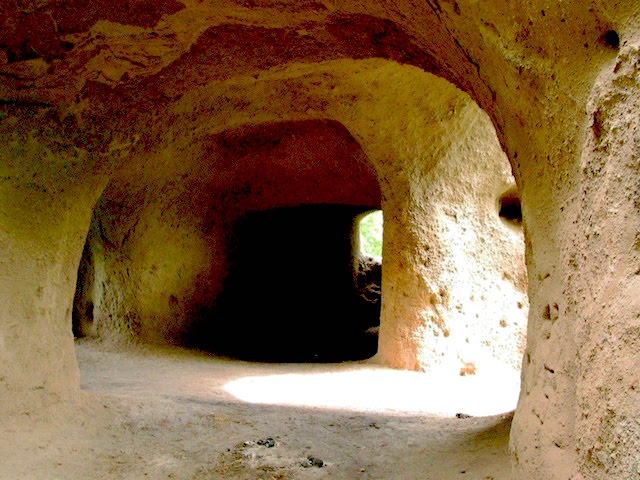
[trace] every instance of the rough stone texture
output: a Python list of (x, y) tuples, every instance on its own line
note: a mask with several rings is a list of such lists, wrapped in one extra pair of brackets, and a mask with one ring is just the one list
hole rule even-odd
[[(359, 146), (341, 125), (326, 120), (279, 123), (247, 128), (237, 128), (209, 138), (198, 156), (168, 155), (162, 168), (157, 162), (151, 170), (144, 163), (124, 171), (111, 181), (95, 210), (95, 226), (88, 240), (96, 260), (96, 287), (93, 292), (95, 328), (99, 336), (122, 340), (138, 339), (159, 343), (192, 343), (189, 337), (202, 336), (193, 329), (215, 330), (214, 326), (200, 325), (203, 321), (223, 323), (212, 314), (232, 265), (227, 256), (241, 239), (235, 239), (235, 224), (248, 213), (302, 205), (326, 204), (380, 207), (380, 192), (375, 175)], [(349, 228), (357, 211), (350, 213), (346, 232), (338, 231), (334, 236), (344, 235), (344, 247), (351, 253)], [(246, 312), (228, 320), (253, 325), (254, 321)], [(245, 296), (258, 301), (259, 293), (247, 283)], [(294, 279), (272, 280), (283, 288)], [(312, 252), (322, 246), (308, 246), (310, 262)], [(345, 262), (350, 280), (351, 262)], [(300, 234), (297, 242), (305, 242), (304, 235)], [(306, 276), (302, 267), (300, 277)]]
[[(444, 125), (447, 132), (445, 145), (438, 145), (440, 157), (437, 165), (429, 167), (425, 162), (403, 170), (393, 184), (405, 186), (408, 195), (390, 195), (382, 205), (385, 210), (383, 288), (379, 359), (383, 362), (409, 369), (442, 369), (456, 375), (468, 362), (490, 368), (491, 357), (516, 365), (521, 361), (518, 353), (523, 342), (519, 321), (526, 312), (526, 276), (523, 266), (521, 231), (498, 216), (498, 199), (513, 181), (506, 165), (500, 162), (501, 152), (490, 125), (477, 109), (469, 105)], [(501, 321), (512, 331), (507, 335), (502, 332)], [(510, 349), (504, 347), (509, 341), (513, 342)]]
[[(638, 231), (638, 164), (640, 150), (639, 99), (639, 57), (637, 48), (629, 48), (603, 70), (593, 87), (586, 109), (590, 116), (580, 159), (573, 177), (566, 180), (574, 185), (573, 198), (560, 208), (568, 210), (566, 219), (558, 228), (558, 241), (563, 255), (558, 265), (549, 265), (532, 279), (530, 290), (538, 301), (531, 309), (528, 343), (520, 401), (512, 432), (517, 471), (528, 471), (536, 461), (550, 471), (557, 470), (557, 478), (640, 478), (640, 437), (638, 380), (640, 373), (640, 311), (638, 303)], [(551, 255), (540, 238), (530, 246), (529, 264), (534, 265), (537, 247), (543, 252), (542, 259)], [(544, 456), (530, 452), (536, 448), (544, 452)], [(537, 423), (540, 429), (534, 433), (531, 425)]]
[[(465, 327), (454, 306), (465, 297), (464, 310), (470, 298), (463, 268), (441, 260), (453, 253), (467, 250), (463, 227), (476, 236), (490, 200), (503, 192), (484, 161), (491, 143), (466, 92), (488, 115), (509, 158), (521, 192), (531, 306), (520, 403), (515, 414), (511, 440), (515, 478), (576, 479), (638, 478), (640, 402), (638, 398), (638, 49), (640, 48), (640, 5), (636, 2), (476, 2), (471, 0), (411, 2), (411, 1), (83, 2), (82, 5), (4, 0), (0, 4), (0, 404), (3, 411), (31, 410), (38, 400), (72, 397), (78, 390), (77, 368), (72, 354), (71, 310), (78, 264), (94, 206), (103, 191), (100, 211), (127, 207), (144, 213), (137, 228), (166, 235), (152, 240), (177, 239), (173, 232), (159, 221), (162, 204), (137, 194), (136, 182), (161, 179), (154, 195), (175, 192), (175, 219), (183, 204), (168, 177), (155, 171), (172, 171), (176, 182), (192, 165), (201, 165), (202, 186), (215, 169), (205, 169), (212, 138), (246, 125), (331, 120), (346, 128), (377, 173), (386, 219), (380, 359), (399, 366), (424, 368), (458, 356)], [(179, 224), (177, 240), (167, 242), (166, 261), (187, 249), (198, 251), (199, 224)], [(186, 273), (184, 285), (192, 284), (200, 262)], [(470, 238), (468, 258), (475, 258), (480, 247)], [(215, 284), (221, 276), (206, 271), (207, 280)], [(140, 216), (124, 210), (124, 223)]]
[(359, 248), (357, 253), (354, 257), (354, 263), (353, 270), (354, 280), (359, 296), (365, 301), (373, 305), (379, 305), (381, 300), (382, 258), (372, 257), (364, 253)]

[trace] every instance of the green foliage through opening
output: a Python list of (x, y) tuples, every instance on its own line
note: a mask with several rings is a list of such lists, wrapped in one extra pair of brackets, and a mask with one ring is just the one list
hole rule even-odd
[(377, 210), (364, 216), (360, 221), (359, 225), (360, 243), (360, 250), (366, 255), (378, 257), (382, 257), (383, 220), (383, 215), (381, 210)]

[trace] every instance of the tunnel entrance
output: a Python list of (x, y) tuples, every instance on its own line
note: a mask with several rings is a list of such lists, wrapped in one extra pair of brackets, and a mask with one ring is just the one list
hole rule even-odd
[(357, 238), (357, 218), (371, 208), (342, 205), (308, 205), (249, 213), (235, 221), (228, 248), (230, 255), (229, 273), (216, 306), (209, 316), (207, 332), (198, 334), (198, 346), (224, 355), (248, 360), (274, 362), (333, 362), (367, 359), (377, 352), (377, 328), (380, 316), (380, 267), (375, 268), (360, 253)]

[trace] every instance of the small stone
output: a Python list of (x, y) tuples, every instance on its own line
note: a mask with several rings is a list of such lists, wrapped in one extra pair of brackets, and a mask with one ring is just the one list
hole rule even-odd
[(460, 370), (460, 376), (470, 375), (474, 375), (476, 372), (476, 367), (474, 363), (472, 362), (463, 362), (463, 365)]
[(307, 457), (307, 458), (311, 465), (311, 466), (321, 468), (325, 465), (324, 464), (323, 460), (320, 459), (312, 456)]
[(265, 446), (267, 448), (273, 448), (275, 445), (275, 441), (273, 438), (269, 437), (263, 440), (262, 439), (257, 441), (257, 445)]

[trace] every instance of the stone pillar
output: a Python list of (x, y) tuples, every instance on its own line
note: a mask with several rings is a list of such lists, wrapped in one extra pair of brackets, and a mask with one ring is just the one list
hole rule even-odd
[(499, 217), (499, 196), (514, 186), (509, 164), (500, 147), (489, 119), (475, 104), (469, 102), (449, 125), (446, 137), (432, 138), (440, 155), (436, 162), (422, 162), (414, 158), (400, 159), (406, 163), (382, 184), (388, 188), (384, 195), (383, 293), (378, 360), (395, 367), (419, 370), (443, 369), (457, 376), (463, 369), (490, 368), (493, 361), (508, 362), (519, 369), (527, 314), (526, 279), (523, 236), (520, 228)]
[[(34, 175), (35, 181), (14, 183), (14, 178), (23, 173), (8, 169), (5, 163), (2, 167), (8, 174), (0, 185), (0, 280), (0, 411), (0, 416), (41, 410), (43, 404), (48, 405), (75, 398), (79, 390), (79, 374), (74, 352), (71, 315), (78, 266), (94, 200), (98, 189), (86, 185), (52, 184), (41, 180), (41, 175)], [(40, 158), (30, 160), (39, 168), (45, 160)]]

